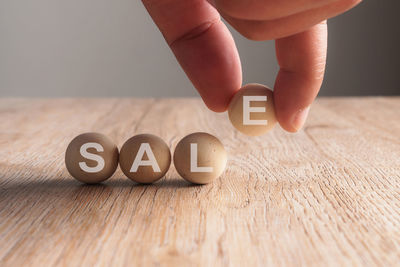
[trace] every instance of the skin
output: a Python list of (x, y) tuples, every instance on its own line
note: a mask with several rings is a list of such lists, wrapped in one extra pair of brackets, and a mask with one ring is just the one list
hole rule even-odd
[(282, 128), (290, 132), (297, 132), (305, 122), (311, 104), (320, 90), (324, 75), (326, 62), (327, 42), (327, 29), (326, 20), (336, 16), (356, 6), (362, 0), (214, 0), (142, 0), (144, 5), (159, 28), (183, 69), (203, 99), (208, 108), (217, 112), (222, 112), (226, 110), (230, 100), (235, 93), (242, 86), (242, 70), (238, 52), (230, 32), (221, 20), (221, 16), (239, 32), (248, 39), (258, 41), (275, 40), (276, 48), (276, 54), (280, 69), (274, 85), (274, 98), (277, 118)]

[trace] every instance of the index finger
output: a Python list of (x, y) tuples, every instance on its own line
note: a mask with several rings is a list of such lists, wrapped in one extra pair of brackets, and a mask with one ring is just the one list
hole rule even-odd
[(205, 0), (143, 0), (144, 5), (159, 28), (174, 54), (185, 72), (202, 97), (205, 103), (211, 110), (219, 112), (225, 111), (233, 94), (240, 88), (242, 81), (242, 71), (239, 56), (233, 39), (229, 31), (225, 25), (221, 20), (219, 14), (215, 8)]

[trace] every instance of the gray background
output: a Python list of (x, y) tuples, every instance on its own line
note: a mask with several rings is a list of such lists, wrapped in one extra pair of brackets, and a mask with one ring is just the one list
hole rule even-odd
[[(24, 0), (0, 0), (0, 96), (191, 96), (197, 94), (174, 58), (158, 30), (139, 0)], [(367, 0), (353, 10), (329, 21), (329, 41), (327, 73), (320, 95), (398, 95), (400, 91), (400, 27), (397, 19), (400, 8), (400, 0)], [(233, 31), (242, 60), (244, 75), (244, 83), (257, 82), (272, 86), (277, 70), (273, 42), (255, 42), (247, 40)]]

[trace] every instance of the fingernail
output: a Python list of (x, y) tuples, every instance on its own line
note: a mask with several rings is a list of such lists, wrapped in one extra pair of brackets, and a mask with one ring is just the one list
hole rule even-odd
[(297, 131), (301, 129), (305, 122), (307, 118), (310, 108), (310, 106), (307, 107), (303, 109), (298, 110), (293, 117), (292, 122), (292, 127)]

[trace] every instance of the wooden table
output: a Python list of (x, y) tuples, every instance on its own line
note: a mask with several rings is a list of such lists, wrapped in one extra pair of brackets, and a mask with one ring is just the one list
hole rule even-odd
[[(58, 265), (79, 266), (94, 265), (111, 266), (134, 265), (209, 266), (218, 265), (249, 266), (282, 265), (293, 266), (306, 265), (327, 266), (350, 265), (374, 265), (387, 266), (400, 264), (400, 97), (386, 98), (320, 98), (313, 106), (306, 126), (297, 134), (286, 133), (278, 127), (263, 137), (247, 137), (232, 129), (226, 114), (217, 114), (207, 110), (199, 99), (0, 99), (0, 266), (43, 266)], [(125, 178), (119, 168), (111, 180), (99, 185), (82, 185), (69, 176), (64, 165), (64, 153), (68, 143), (74, 136), (87, 131), (99, 131), (111, 137), (120, 147), (126, 139), (136, 134), (148, 132), (160, 136), (173, 148), (182, 137), (196, 131), (204, 131), (215, 135), (223, 142), (229, 154), (228, 167), (223, 176), (212, 184), (201, 186), (191, 185), (180, 178), (172, 165), (166, 177), (152, 185), (138, 185)]]

